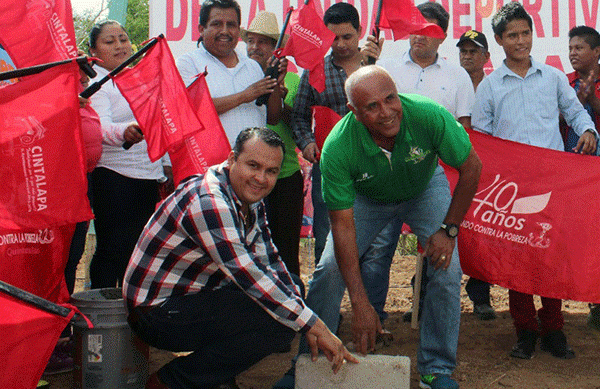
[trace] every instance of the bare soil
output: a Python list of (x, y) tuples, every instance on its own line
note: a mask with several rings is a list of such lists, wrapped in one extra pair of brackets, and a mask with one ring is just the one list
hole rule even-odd
[[(586, 302), (563, 301), (565, 321), (564, 331), (570, 344), (576, 353), (576, 358), (571, 360), (560, 360), (538, 349), (532, 360), (521, 360), (509, 357), (509, 352), (517, 340), (508, 309), (508, 294), (504, 288), (492, 287), (492, 303), (498, 314), (498, 318), (491, 321), (479, 321), (472, 312), (472, 305), (464, 290), (465, 275), (462, 293), (462, 314), (458, 353), (458, 366), (453, 376), (463, 389), (509, 388), (524, 389), (562, 388), (583, 389), (600, 389), (600, 368), (598, 364), (600, 353), (600, 332), (590, 328), (585, 324), (589, 310)], [(402, 322), (402, 314), (410, 307), (412, 294), (410, 281), (415, 265), (415, 257), (399, 250), (394, 260), (386, 309), (390, 315), (385, 324), (386, 328), (392, 332), (394, 339), (392, 344), (376, 351), (381, 354), (407, 356), (411, 358), (411, 388), (417, 388), (419, 376), (416, 367), (416, 354), (418, 343), (418, 331), (411, 329), (409, 323)], [(238, 377), (237, 382), (241, 389), (269, 389), (287, 370), (297, 349), (297, 338), (290, 353), (271, 355)], [(301, 253), (303, 279), (307, 285), (313, 270), (313, 249), (311, 240), (303, 239)], [(154, 372), (174, 357), (172, 353), (151, 348), (150, 355), (150, 372)], [(344, 318), (340, 331), (340, 337), (345, 342), (351, 342), (350, 324), (351, 314), (347, 300), (344, 300), (342, 312)], [(72, 373), (43, 377), (51, 383), (51, 388), (73, 388)], [(86, 259), (80, 265), (78, 289), (85, 285), (85, 271)]]

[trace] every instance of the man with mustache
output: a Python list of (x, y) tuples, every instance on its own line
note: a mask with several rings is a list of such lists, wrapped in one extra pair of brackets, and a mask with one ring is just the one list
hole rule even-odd
[[(240, 28), (241, 12), (239, 4), (234, 0), (205, 0), (201, 8), (198, 29), (201, 35), (198, 44), (198, 49), (183, 55), (177, 59), (177, 66), (186, 86), (191, 84), (195, 77), (207, 69), (208, 73), (206, 80), (221, 122), (232, 145), (240, 131), (247, 127), (279, 123), (282, 105), (280, 90), (276, 87), (279, 81), (265, 76), (259, 64), (246, 56), (244, 52), (236, 49), (240, 36)], [(267, 93), (272, 93), (266, 106), (257, 106), (254, 101), (260, 96)], [(280, 69), (280, 81), (285, 75), (285, 69)]]

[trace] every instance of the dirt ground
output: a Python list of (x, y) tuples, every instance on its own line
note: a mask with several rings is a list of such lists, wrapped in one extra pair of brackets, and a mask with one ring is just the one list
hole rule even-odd
[[(571, 360), (559, 360), (538, 349), (532, 360), (521, 360), (509, 357), (509, 352), (516, 341), (516, 337), (508, 309), (508, 294), (504, 288), (492, 287), (492, 303), (498, 314), (498, 319), (485, 322), (477, 319), (472, 312), (472, 305), (464, 290), (465, 276), (463, 280), (461, 325), (458, 352), (458, 366), (453, 376), (463, 389), (511, 388), (522, 389), (563, 389), (600, 389), (600, 369), (598, 362), (600, 355), (600, 332), (589, 328), (586, 324), (588, 309), (587, 303), (568, 301), (563, 302), (565, 321), (564, 331), (570, 344), (576, 353), (576, 358)], [(418, 331), (411, 329), (409, 323), (402, 322), (402, 315), (410, 306), (412, 293), (409, 282), (415, 268), (415, 257), (399, 250), (394, 260), (391, 277), (391, 283), (386, 308), (390, 315), (385, 324), (386, 328), (392, 332), (395, 342), (378, 350), (380, 354), (408, 356), (411, 360), (411, 388), (417, 388), (419, 377), (416, 368), (416, 353), (418, 342)], [(241, 389), (269, 389), (288, 369), (297, 348), (297, 338), (290, 353), (269, 356), (238, 377), (237, 382)], [(313, 269), (313, 248), (310, 240), (306, 239), (302, 243), (301, 250), (303, 278), (306, 284)], [(155, 371), (174, 357), (171, 353), (151, 348), (150, 357), (150, 373)], [(73, 387), (72, 373), (42, 377), (51, 383), (51, 388), (67, 389)], [(339, 335), (345, 343), (351, 341), (350, 325), (351, 317), (347, 300), (345, 300), (342, 313), (344, 318)], [(85, 287), (85, 260), (80, 265), (78, 288)]]

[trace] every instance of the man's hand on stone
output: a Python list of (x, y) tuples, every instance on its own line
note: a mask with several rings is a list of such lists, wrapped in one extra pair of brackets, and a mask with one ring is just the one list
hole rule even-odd
[(306, 337), (311, 353), (311, 358), (314, 362), (318, 357), (319, 349), (323, 351), (328, 360), (332, 363), (332, 369), (334, 373), (337, 373), (345, 361), (354, 363), (358, 363), (358, 360), (348, 351), (339, 338), (334, 335), (320, 319), (318, 319), (314, 326), (307, 332)]
[(353, 336), (353, 340), (357, 353), (366, 354), (375, 349), (376, 338), (378, 334), (383, 332), (381, 323), (378, 315), (370, 303), (367, 302), (353, 307), (352, 328)]

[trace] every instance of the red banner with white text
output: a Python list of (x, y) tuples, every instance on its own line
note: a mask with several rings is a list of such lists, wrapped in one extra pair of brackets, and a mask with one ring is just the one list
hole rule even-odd
[(71, 4), (69, 0), (2, 0), (0, 4), (0, 43), (8, 53), (17, 68), (27, 67), (77, 57), (77, 52)]
[[(600, 191), (600, 158), (544, 149), (501, 139), (469, 130), (471, 140), (484, 165), (477, 193), (462, 223), (458, 241), (461, 264), (464, 272), (472, 277), (525, 293), (556, 298), (600, 303), (600, 289), (597, 284), (600, 279)], [(458, 177), (456, 170), (445, 167), (453, 189)]]
[(87, 183), (78, 98), (79, 70), (76, 64), (70, 63), (49, 69), (39, 74), (33, 75), (17, 83), (0, 87), (0, 181), (3, 187), (0, 193), (0, 229), (37, 229), (89, 220), (93, 217), (87, 195)]

